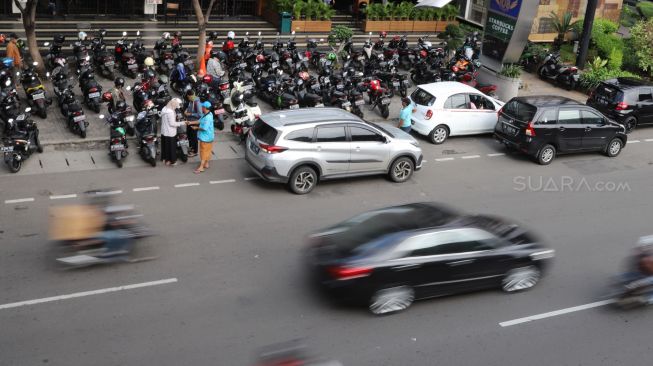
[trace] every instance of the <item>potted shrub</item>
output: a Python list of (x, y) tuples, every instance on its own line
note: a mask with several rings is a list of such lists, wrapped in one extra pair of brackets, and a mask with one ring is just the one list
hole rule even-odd
[(411, 3), (405, 1), (395, 5), (393, 9), (393, 20), (390, 25), (390, 31), (408, 32), (412, 31), (413, 24), (409, 19), (410, 15), (412, 12), (414, 5)]
[(365, 9), (367, 17), (363, 28), (365, 32), (374, 32), (388, 30), (389, 28), (389, 22), (385, 20), (387, 12), (385, 7), (379, 3), (372, 3)]
[(507, 101), (518, 95), (519, 86), (521, 82), (520, 78), (522, 71), (522, 67), (517, 64), (504, 64), (496, 76), (497, 91), (497, 95), (500, 100)]
[[(452, 24), (457, 24), (456, 18), (459, 13), (459, 7), (449, 4), (444, 7), (440, 9), (440, 20), (441, 20), (438, 24), (438, 28), (445, 29), (447, 25)], [(444, 24), (440, 27), (440, 22)]]

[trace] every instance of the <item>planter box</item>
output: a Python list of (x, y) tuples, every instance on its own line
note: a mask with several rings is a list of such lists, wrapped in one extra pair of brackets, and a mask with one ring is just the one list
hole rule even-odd
[(414, 21), (413, 23), (413, 27), (412, 31), (415, 32), (435, 32), (436, 30), (437, 25), (437, 21)]
[(441, 32), (445, 31), (447, 25), (452, 24), (458, 24), (458, 21), (454, 20), (450, 21), (443, 21), (441, 20), (437, 22), (436, 32)]
[(364, 32), (371, 32), (388, 31), (390, 26), (390, 21), (383, 20), (373, 21), (369, 20), (365, 21), (363, 26)]
[(413, 30), (413, 21), (405, 20), (407, 21), (401, 20), (394, 20), (390, 22), (390, 26), (389, 31), (398, 32), (412, 32)]
[(293, 20), (292, 22), (291, 29), (298, 33), (304, 32), (319, 33), (327, 33), (331, 31), (332, 25), (332, 20), (327, 20)]
[(484, 66), (479, 69), (477, 80), (481, 83), (493, 84), (497, 86), (496, 95), (499, 100), (506, 102), (512, 98), (518, 96), (519, 86), (521, 82), (520, 78), (513, 79), (500, 75)]

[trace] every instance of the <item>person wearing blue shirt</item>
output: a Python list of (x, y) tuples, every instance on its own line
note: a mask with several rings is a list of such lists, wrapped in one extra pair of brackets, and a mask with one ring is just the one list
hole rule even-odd
[(398, 127), (407, 133), (411, 131), (412, 124), (411, 119), (412, 114), (415, 110), (414, 106), (409, 98), (402, 98), (402, 108), (400, 112), (399, 119), (400, 119)]
[(198, 135), (200, 155), (200, 165), (193, 171), (198, 174), (209, 168), (209, 164), (212, 154), (212, 148), (214, 137), (214, 127), (213, 114), (211, 110), (211, 104), (208, 100), (201, 104), (202, 110), (202, 116), (198, 121), (192, 122), (194, 129), (198, 130)]

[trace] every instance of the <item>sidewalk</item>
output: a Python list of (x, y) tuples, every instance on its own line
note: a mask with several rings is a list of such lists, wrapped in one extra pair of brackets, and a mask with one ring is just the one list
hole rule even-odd
[(581, 103), (585, 103), (588, 97), (586, 94), (576, 90), (570, 91), (557, 86), (552, 82), (541, 80), (536, 73), (532, 73), (522, 72), (522, 88), (519, 92), (519, 96), (542, 95), (554, 95), (567, 97), (576, 100)]

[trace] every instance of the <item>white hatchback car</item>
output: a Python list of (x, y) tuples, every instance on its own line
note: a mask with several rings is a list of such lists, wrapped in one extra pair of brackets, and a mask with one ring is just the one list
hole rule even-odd
[(486, 95), (474, 88), (463, 83), (452, 81), (446, 81), (420, 85), (410, 96), (416, 107), (416, 111), (412, 115), (412, 129), (420, 134), (427, 136), (432, 143), (441, 144), (450, 136), (493, 133), (498, 117), (498, 111), (505, 103)]

